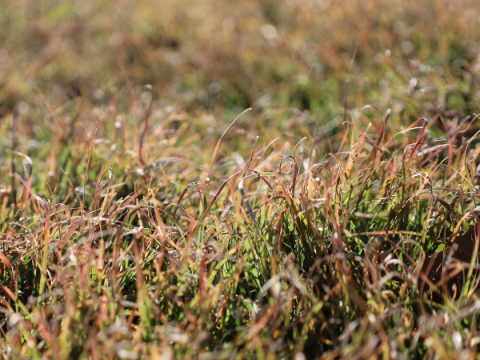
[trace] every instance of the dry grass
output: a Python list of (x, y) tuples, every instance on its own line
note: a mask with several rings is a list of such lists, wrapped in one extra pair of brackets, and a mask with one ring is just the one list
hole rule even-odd
[[(478, 218), (480, 149), (476, 103), (480, 66), (477, 56), (480, 5), (473, 1), (301, 1), (144, 1), (134, 2), (0, 2), (0, 166), (0, 263), (0, 352), (5, 359), (269, 358), (397, 358), (476, 359), (480, 302), (477, 293)], [(468, 244), (474, 258), (454, 256), (458, 244)], [(432, 256), (441, 256), (443, 267), (427, 270)]]

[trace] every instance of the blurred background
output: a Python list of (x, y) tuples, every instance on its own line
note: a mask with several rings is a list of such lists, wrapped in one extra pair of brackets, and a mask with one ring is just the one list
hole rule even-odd
[[(80, 96), (91, 96), (93, 101), (109, 103), (113, 96), (129, 98), (140, 96), (142, 85), (152, 84), (163, 104), (175, 104), (189, 111), (204, 109), (220, 114), (251, 106), (255, 109), (290, 107), (331, 115), (343, 107), (348, 79), (348, 108), (374, 103), (381, 108), (384, 104), (396, 105), (393, 111), (412, 118), (433, 109), (438, 113), (446, 109), (470, 113), (477, 109), (480, 38), (480, 2), (472, 0), (253, 0), (233, 1), (221, 0), (55, 1), (0, 0), (0, 117), (15, 109), (26, 114), (33, 105), (47, 101), (52, 108), (57, 108)], [(433, 106), (429, 110), (416, 101), (416, 97), (429, 97)]]

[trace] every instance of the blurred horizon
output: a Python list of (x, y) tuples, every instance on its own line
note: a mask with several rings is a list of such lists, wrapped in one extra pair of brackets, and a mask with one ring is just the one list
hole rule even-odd
[[(453, 107), (468, 111), (476, 109), (475, 98), (478, 86), (480, 17), (480, 3), (468, 0), (448, 1), (441, 0), (407, 1), (374, 0), (360, 1), (349, 0), (221, 1), (204, 0), (158, 1), (147, 0), (133, 1), (2, 1), (0, 16), (0, 116), (42, 97), (55, 109), (74, 98), (89, 96), (95, 101), (107, 101), (115, 96), (131, 99), (139, 96), (143, 85), (151, 83), (164, 105), (176, 104), (188, 110), (203, 109), (220, 113), (224, 110), (237, 111), (247, 107), (262, 108), (294, 107), (311, 111), (343, 105), (348, 78), (348, 107), (357, 107), (372, 103), (381, 106), (392, 98), (401, 99), (404, 94), (395, 94), (399, 87), (434, 88), (431, 101), (437, 103), (454, 93)], [(465, 84), (459, 84), (458, 79), (465, 80)]]

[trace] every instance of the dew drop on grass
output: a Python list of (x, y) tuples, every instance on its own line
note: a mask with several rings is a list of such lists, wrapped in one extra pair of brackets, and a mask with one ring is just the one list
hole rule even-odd
[(121, 121), (121, 117), (118, 115), (116, 118), (115, 124), (115, 128), (120, 129), (122, 125), (120, 119)]
[(463, 347), (463, 343), (461, 334), (457, 331), (452, 334), (452, 341), (454, 346), (457, 351), (461, 350)]
[(414, 88), (417, 84), (418, 80), (417, 82), (417, 78), (413, 77), (410, 81), (409, 85), (410, 85), (411, 88)]
[(401, 48), (404, 53), (408, 55), (412, 53), (414, 49), (414, 47), (413, 43), (407, 40), (408, 41), (403, 41), (401, 44)]
[(18, 103), (17, 108), (19, 114), (24, 116), (28, 114), (29, 110), (29, 106), (26, 102), (22, 101)]
[(216, 83), (218, 82), (214, 82), (209, 85), (209, 89), (210, 93), (214, 94), (214, 95), (220, 92), (221, 88), (220, 84)]
[(102, 101), (100, 100), (104, 100), (105, 96), (105, 92), (104, 91), (100, 89), (96, 89), (93, 93), (93, 95), (96, 99)]
[(269, 40), (273, 40), (277, 35), (277, 31), (275, 27), (273, 25), (269, 24), (264, 24), (261, 28), (262, 35), (267, 39)]
[[(436, 66), (433, 68), (436, 75), (438, 76), (442, 76), (443, 74), (443, 68), (439, 66)], [(474, 71), (478, 72), (478, 67), (476, 70), (474, 66)]]
[(306, 356), (303, 353), (299, 352), (297, 354), (296, 352), (294, 359), (297, 360), (306, 360)]

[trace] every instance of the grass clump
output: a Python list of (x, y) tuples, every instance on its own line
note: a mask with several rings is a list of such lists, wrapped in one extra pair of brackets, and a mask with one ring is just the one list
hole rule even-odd
[[(452, 295), (430, 282), (422, 294), (420, 284), (426, 281), (421, 271), (428, 256), (444, 251), (446, 261), (466, 269), (470, 266), (447, 258), (451, 237), (476, 223), (478, 187), (475, 177), (478, 161), (477, 134), (469, 135), (473, 118), (456, 125), (449, 134), (433, 138), (432, 124), (422, 118), (403, 131), (393, 125), (391, 113), (370, 112), (371, 128), (362, 130), (362, 116), (342, 123), (337, 134), (317, 143), (311, 138), (292, 145), (286, 140), (270, 142), (268, 130), (255, 139), (242, 133), (240, 124), (262, 120), (262, 114), (244, 114), (232, 126), (201, 136), (205, 121), (173, 109), (154, 108), (150, 120), (154, 129), (145, 138), (143, 149), (127, 126), (129, 114), (115, 116), (123, 122), (109, 134), (110, 122), (95, 120), (92, 115), (112, 119), (111, 107), (84, 109), (80, 116), (91, 131), (83, 152), (73, 150), (81, 145), (76, 138), (66, 138), (66, 154), (50, 151), (50, 164), (37, 164), (27, 155), (11, 150), (4, 168), (5, 189), (2, 200), (2, 230), (3, 352), (15, 357), (102, 358), (154, 357), (160, 354), (181, 357), (291, 357), (300, 352), (309, 358), (325, 354), (329, 356), (397, 356), (452, 354), (470, 345), (477, 337), (475, 279), (471, 274), (470, 286)], [(240, 136), (251, 153), (228, 153)], [(308, 121), (305, 114), (287, 116), (288, 121)], [(433, 302), (431, 293), (440, 294), (441, 301)]]
[[(236, 19), (225, 2), (209, 22), (202, 20), (214, 3), (163, 2), (173, 18), (151, 19), (158, 4), (146, 1), (121, 3), (112, 16), (108, 2), (41, 3), (30, 12), (12, 3), (5, 4), (11, 16), (1, 15), (4, 67), (11, 71), (1, 94), (0, 152), (0, 352), (4, 358), (100, 359), (181, 358), (313, 358), (475, 358), (478, 341), (478, 249), (479, 149), (476, 98), (478, 62), (473, 50), (475, 22), (466, 14), (479, 6), (467, 1), (451, 9), (440, 1), (400, 2), (390, 9), (382, 0), (354, 4), (363, 17), (338, 2), (311, 2), (308, 12), (299, 2), (246, 1)], [(418, 13), (438, 19), (432, 28), (418, 20)], [(13, 80), (23, 75), (28, 82), (25, 88)], [(199, 32), (187, 25), (192, 19), (201, 24)], [(171, 63), (155, 70), (152, 64), (159, 60)], [(346, 23), (350, 28), (333, 32), (334, 25)], [(32, 44), (18, 34), (39, 36)], [(71, 48), (66, 38), (85, 46)], [(227, 39), (235, 39), (235, 46), (223, 47)], [(211, 36), (221, 27), (225, 38)], [(128, 25), (119, 33), (118, 18)], [(102, 49), (110, 50), (93, 61)]]

